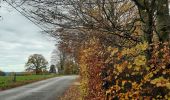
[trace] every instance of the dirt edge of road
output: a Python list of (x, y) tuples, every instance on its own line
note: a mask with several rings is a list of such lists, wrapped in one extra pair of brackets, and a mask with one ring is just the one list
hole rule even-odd
[[(59, 100), (83, 100), (81, 98), (80, 85), (79, 79), (77, 79), (77, 80), (72, 83), (72, 84), (68, 89), (63, 95), (63, 96), (60, 97)], [(56, 100), (57, 100), (57, 99), (56, 98)]]

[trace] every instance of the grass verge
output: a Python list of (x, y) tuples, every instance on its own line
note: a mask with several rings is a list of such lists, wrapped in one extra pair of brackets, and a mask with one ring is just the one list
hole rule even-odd
[(30, 83), (46, 79), (58, 76), (60, 75), (28, 75), (26, 76), (16, 76), (16, 80), (14, 83), (13, 78), (13, 76), (0, 76), (0, 91), (16, 87), (24, 85)]

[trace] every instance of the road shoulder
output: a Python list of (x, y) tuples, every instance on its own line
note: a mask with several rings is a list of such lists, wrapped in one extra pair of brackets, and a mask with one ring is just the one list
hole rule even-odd
[(76, 81), (75, 80), (66, 92), (65, 92), (63, 96), (61, 96), (59, 100), (81, 100), (81, 96), (80, 87), (80, 83), (78, 78)]

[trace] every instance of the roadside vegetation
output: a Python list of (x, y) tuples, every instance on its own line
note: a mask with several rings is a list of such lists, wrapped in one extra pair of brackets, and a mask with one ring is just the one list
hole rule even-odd
[(44, 80), (45, 79), (55, 77), (60, 75), (55, 75), (53, 74), (49, 75), (51, 74), (47, 75), (24, 75), (20, 76), (22, 75), (19, 76), (15, 75), (17, 76), (12, 75), (6, 76), (0, 76), (0, 90), (8, 89), (11, 88), (23, 85), (37, 81)]

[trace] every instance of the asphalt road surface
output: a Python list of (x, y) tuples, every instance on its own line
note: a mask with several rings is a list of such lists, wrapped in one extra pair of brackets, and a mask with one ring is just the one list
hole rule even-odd
[(58, 77), (52, 78), (45, 80), (33, 83), (19, 87), (3, 91), (0, 92), (0, 100), (57, 100), (58, 97), (62, 95), (63, 95), (63, 94), (73, 82), (78, 76), (61, 76), (63, 77)]

